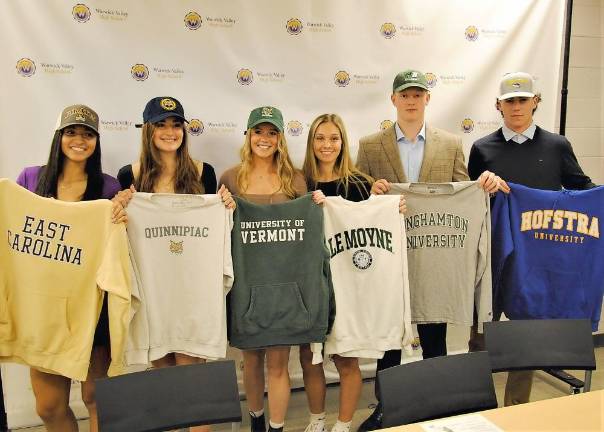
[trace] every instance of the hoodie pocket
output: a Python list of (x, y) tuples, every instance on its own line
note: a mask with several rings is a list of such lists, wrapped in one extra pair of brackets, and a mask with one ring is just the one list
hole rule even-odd
[(588, 311), (584, 284), (580, 273), (540, 267), (532, 267), (528, 273), (526, 281), (527, 289), (522, 297), (527, 313), (534, 318), (590, 318)]
[(265, 329), (305, 329), (309, 327), (309, 313), (304, 303), (297, 282), (289, 282), (287, 283), (256, 285), (251, 287), (251, 299), (249, 307), (244, 316), (245, 320), (250, 325), (244, 330), (249, 334), (253, 334)]
[(68, 347), (71, 334), (68, 318), (67, 309), (67, 298), (58, 296), (54, 296), (39, 292), (29, 292), (21, 299), (19, 315), (20, 319), (18, 333), (18, 338), (24, 345), (29, 347), (38, 352), (49, 353), (59, 353), (65, 351)]

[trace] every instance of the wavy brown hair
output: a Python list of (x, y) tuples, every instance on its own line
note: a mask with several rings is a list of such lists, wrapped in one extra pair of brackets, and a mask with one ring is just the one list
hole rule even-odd
[[(136, 190), (142, 192), (153, 192), (162, 169), (162, 163), (159, 149), (153, 143), (153, 136), (156, 129), (155, 125), (150, 123), (145, 123), (142, 128), (142, 141), (140, 159), (140, 171), (138, 176), (134, 183)], [(176, 152), (176, 166), (174, 182), (174, 193), (197, 194), (203, 194), (205, 191), (199, 180), (200, 174), (198, 169), (190, 155), (188, 149), (188, 142), (186, 129), (183, 122), (183, 139), (182, 143)]]
[(349, 143), (345, 127), (342, 118), (336, 114), (322, 114), (313, 121), (309, 129), (305, 158), (302, 169), (307, 183), (310, 189), (316, 190), (319, 176), (318, 161), (315, 155), (313, 145), (317, 128), (324, 123), (333, 123), (339, 130), (341, 138), (341, 150), (335, 162), (334, 168), (334, 172), (338, 177), (339, 186), (344, 187), (344, 193), (347, 197), (350, 184), (354, 184), (359, 190), (363, 190), (368, 197), (370, 192), (367, 188), (365, 182), (371, 184), (375, 181), (373, 178), (357, 169), (353, 163), (350, 156)]
[[(288, 198), (293, 199), (297, 197), (293, 184), (296, 171), (289, 156), (285, 137), (282, 131), (279, 131), (279, 134), (276, 152), (273, 155), (273, 162), (276, 167), (278, 177), (280, 181), (280, 189)], [(241, 162), (236, 179), (238, 189), (244, 194), (249, 185), (249, 177), (252, 167), (252, 160), (251, 139), (252, 129), (247, 130), (244, 143), (240, 151)]]

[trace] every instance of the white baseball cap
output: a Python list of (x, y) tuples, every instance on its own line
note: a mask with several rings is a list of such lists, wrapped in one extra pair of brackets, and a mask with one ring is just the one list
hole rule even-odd
[(535, 97), (534, 88), (534, 80), (532, 76), (525, 72), (506, 73), (502, 79), (500, 85), (500, 95), (497, 99), (502, 100), (509, 99), (515, 97)]

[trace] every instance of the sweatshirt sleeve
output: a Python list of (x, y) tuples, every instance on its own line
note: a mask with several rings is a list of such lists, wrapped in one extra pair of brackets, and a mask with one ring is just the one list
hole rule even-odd
[(476, 268), (475, 293), (475, 300), (474, 302), (478, 317), (478, 332), (482, 334), (484, 322), (492, 321), (493, 316), (492, 309), (492, 284), (491, 261), (491, 240), (490, 236), (491, 230), (491, 221), (489, 197), (488, 193), (481, 190), (484, 197), (485, 216), (483, 222), (480, 235)]
[(123, 373), (124, 355), (130, 318), (131, 290), (131, 270), (129, 258), (126, 232), (124, 224), (112, 224), (107, 217), (107, 223), (110, 224), (108, 238), (101, 264), (97, 273), (97, 286), (108, 293), (108, 300), (111, 362), (108, 373), (109, 377)]
[[(223, 245), (224, 243), (223, 258), (223, 278), (225, 294), (229, 292), (232, 287), (234, 280), (234, 271), (231, 250), (231, 234), (233, 226), (233, 210), (225, 209), (225, 221), (224, 238)], [(221, 201), (220, 205), (223, 205)]]
[(499, 191), (495, 197), (491, 211), (492, 253), (491, 261), (492, 267), (492, 296), (494, 316), (497, 320), (503, 310), (503, 273), (507, 259), (511, 256), (514, 251), (514, 246), (510, 221), (509, 208), (510, 195), (514, 193), (512, 184), (512, 190), (509, 195)]
[(130, 312), (130, 321), (128, 329), (128, 340), (125, 354), (126, 360), (126, 364), (130, 365), (141, 364), (145, 365), (149, 363), (149, 356), (150, 338), (145, 298), (138, 267), (134, 258), (135, 256), (129, 242), (129, 250), (132, 287), (131, 292), (132, 294)]
[(400, 237), (401, 259), (401, 266), (403, 285), (404, 308), (402, 316), (403, 322), (403, 332), (402, 345), (408, 355), (412, 355), (412, 344), (414, 337), (411, 321), (411, 308), (409, 284), (409, 275), (407, 253), (407, 243), (405, 223), (405, 217), (401, 213), (399, 216), (401, 233)]

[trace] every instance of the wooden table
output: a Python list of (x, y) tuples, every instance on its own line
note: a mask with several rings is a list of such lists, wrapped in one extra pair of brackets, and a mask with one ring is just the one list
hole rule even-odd
[[(480, 414), (506, 432), (554, 432), (559, 431), (580, 432), (604, 432), (604, 390), (599, 390), (573, 395), (533, 402), (525, 404), (494, 409), (480, 412)], [(424, 432), (419, 423), (386, 429), (393, 432)]]

